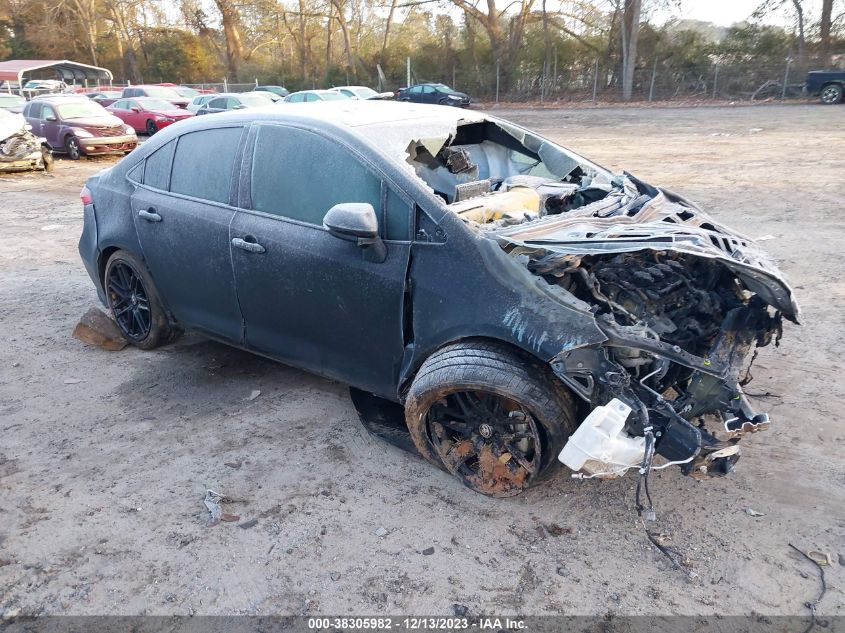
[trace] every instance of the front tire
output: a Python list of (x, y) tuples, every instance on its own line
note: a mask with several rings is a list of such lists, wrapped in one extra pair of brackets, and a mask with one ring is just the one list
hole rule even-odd
[(148, 351), (170, 340), (174, 331), (169, 322), (152, 280), (142, 262), (128, 252), (119, 250), (110, 256), (105, 268), (104, 281), (109, 308), (122, 334), (135, 346)]
[(830, 84), (823, 87), (820, 93), (820, 100), (822, 104), (829, 105), (840, 103), (842, 101), (843, 93), (843, 86), (838, 84)]
[(80, 160), (82, 153), (80, 145), (78, 139), (71, 135), (66, 138), (65, 143), (65, 148), (68, 155), (70, 159), (75, 160)]
[(410, 388), (405, 406), (407, 426), (416, 447), (427, 460), (451, 473), (472, 490), (492, 497), (508, 497), (516, 495), (553, 473), (558, 465), (556, 458), (568, 437), (575, 429), (573, 404), (566, 389), (554, 380), (545, 366), (531, 358), (492, 342), (470, 341), (450, 345), (436, 352), (424, 362)]
[(154, 135), (157, 131), (157, 128), (155, 122), (149, 119), (146, 123), (146, 133), (150, 136)]

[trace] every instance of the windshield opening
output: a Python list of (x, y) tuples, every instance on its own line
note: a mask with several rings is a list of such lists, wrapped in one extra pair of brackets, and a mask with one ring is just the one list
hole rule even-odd
[(462, 219), (481, 224), (511, 224), (570, 211), (601, 199), (613, 192), (622, 190), (623, 182), (605, 170), (575, 154), (524, 129), (499, 121), (484, 121), (459, 125), (453, 134), (436, 142), (432, 139), (410, 143), (407, 160), (417, 175)]

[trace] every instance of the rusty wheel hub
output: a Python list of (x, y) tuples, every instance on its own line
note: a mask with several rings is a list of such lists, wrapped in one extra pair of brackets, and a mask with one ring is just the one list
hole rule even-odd
[(526, 489), (540, 470), (540, 442), (534, 417), (515, 401), (496, 394), (478, 391), (452, 393), (439, 400), (429, 411), (427, 423), (429, 437), (446, 469), (461, 479), (465, 485), (481, 493), (494, 496), (512, 496)]

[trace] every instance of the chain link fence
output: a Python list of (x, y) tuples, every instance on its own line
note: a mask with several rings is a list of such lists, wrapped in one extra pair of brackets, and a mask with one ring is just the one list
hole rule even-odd
[[(410, 69), (411, 83), (426, 82), (443, 83), (468, 94), (477, 102), (541, 102), (560, 103), (621, 102), (622, 98), (618, 64), (608, 64), (601, 60), (582, 60), (574, 63), (522, 64), (508, 77), (504, 76), (501, 68), (494, 64), (480, 65), (455, 64), (432, 71), (430, 64), (424, 64), (426, 74), (418, 73), (411, 58)], [(726, 63), (713, 62), (680, 65), (668, 60), (655, 59), (635, 69), (631, 98), (635, 102), (648, 102), (694, 100), (734, 100), (739, 101), (798, 98), (805, 96), (803, 89), (807, 70), (825, 67), (811, 60), (801, 67), (793, 61)], [(246, 92), (263, 83), (258, 80), (235, 83), (223, 79), (183, 85), (202, 91), (225, 92)], [(349, 79), (355, 84), (368, 84), (380, 91), (396, 89), (407, 84), (407, 67), (389, 74), (386, 82), (360, 77)], [(115, 82), (112, 88), (119, 89), (127, 85)], [(285, 85), (285, 79), (280, 79), (270, 84)]]
[[(697, 65), (674, 65), (668, 60), (654, 60), (635, 69), (631, 101), (718, 100), (752, 100), (796, 98), (804, 96), (803, 89), (807, 70), (825, 67), (808, 62), (802, 69), (793, 61), (729, 64), (715, 62)], [(444, 83), (469, 94), (477, 101), (534, 102), (617, 102), (622, 100), (618, 65), (607, 65), (599, 60), (574, 64), (548, 64), (535, 69), (526, 65), (517, 69), (511, 78), (506, 78), (496, 66), (478, 69), (456, 67), (445, 69), (431, 77), (417, 77), (412, 69), (411, 81), (431, 81)]]

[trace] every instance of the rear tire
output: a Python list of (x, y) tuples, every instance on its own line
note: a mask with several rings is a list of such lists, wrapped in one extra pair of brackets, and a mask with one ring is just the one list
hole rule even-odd
[(820, 103), (827, 105), (831, 105), (839, 103), (842, 101), (843, 93), (843, 86), (838, 84), (830, 84), (825, 86), (824, 86), (820, 92)]
[(146, 123), (146, 133), (150, 136), (154, 135), (157, 131), (157, 128), (155, 122), (149, 119)]
[(450, 345), (434, 353), (424, 362), (412, 384), (405, 404), (406, 424), (416, 447), (427, 460), (455, 475), (466, 486), (479, 493), (496, 497), (512, 497), (553, 473), (559, 465), (556, 458), (569, 436), (576, 429), (573, 404), (566, 389), (554, 380), (546, 367), (534, 359), (493, 342), (471, 340)]
[(153, 282), (142, 261), (126, 251), (118, 250), (110, 256), (105, 268), (104, 282), (109, 308), (120, 330), (130, 343), (142, 349), (149, 350), (169, 341), (175, 336), (176, 329), (171, 326)]

